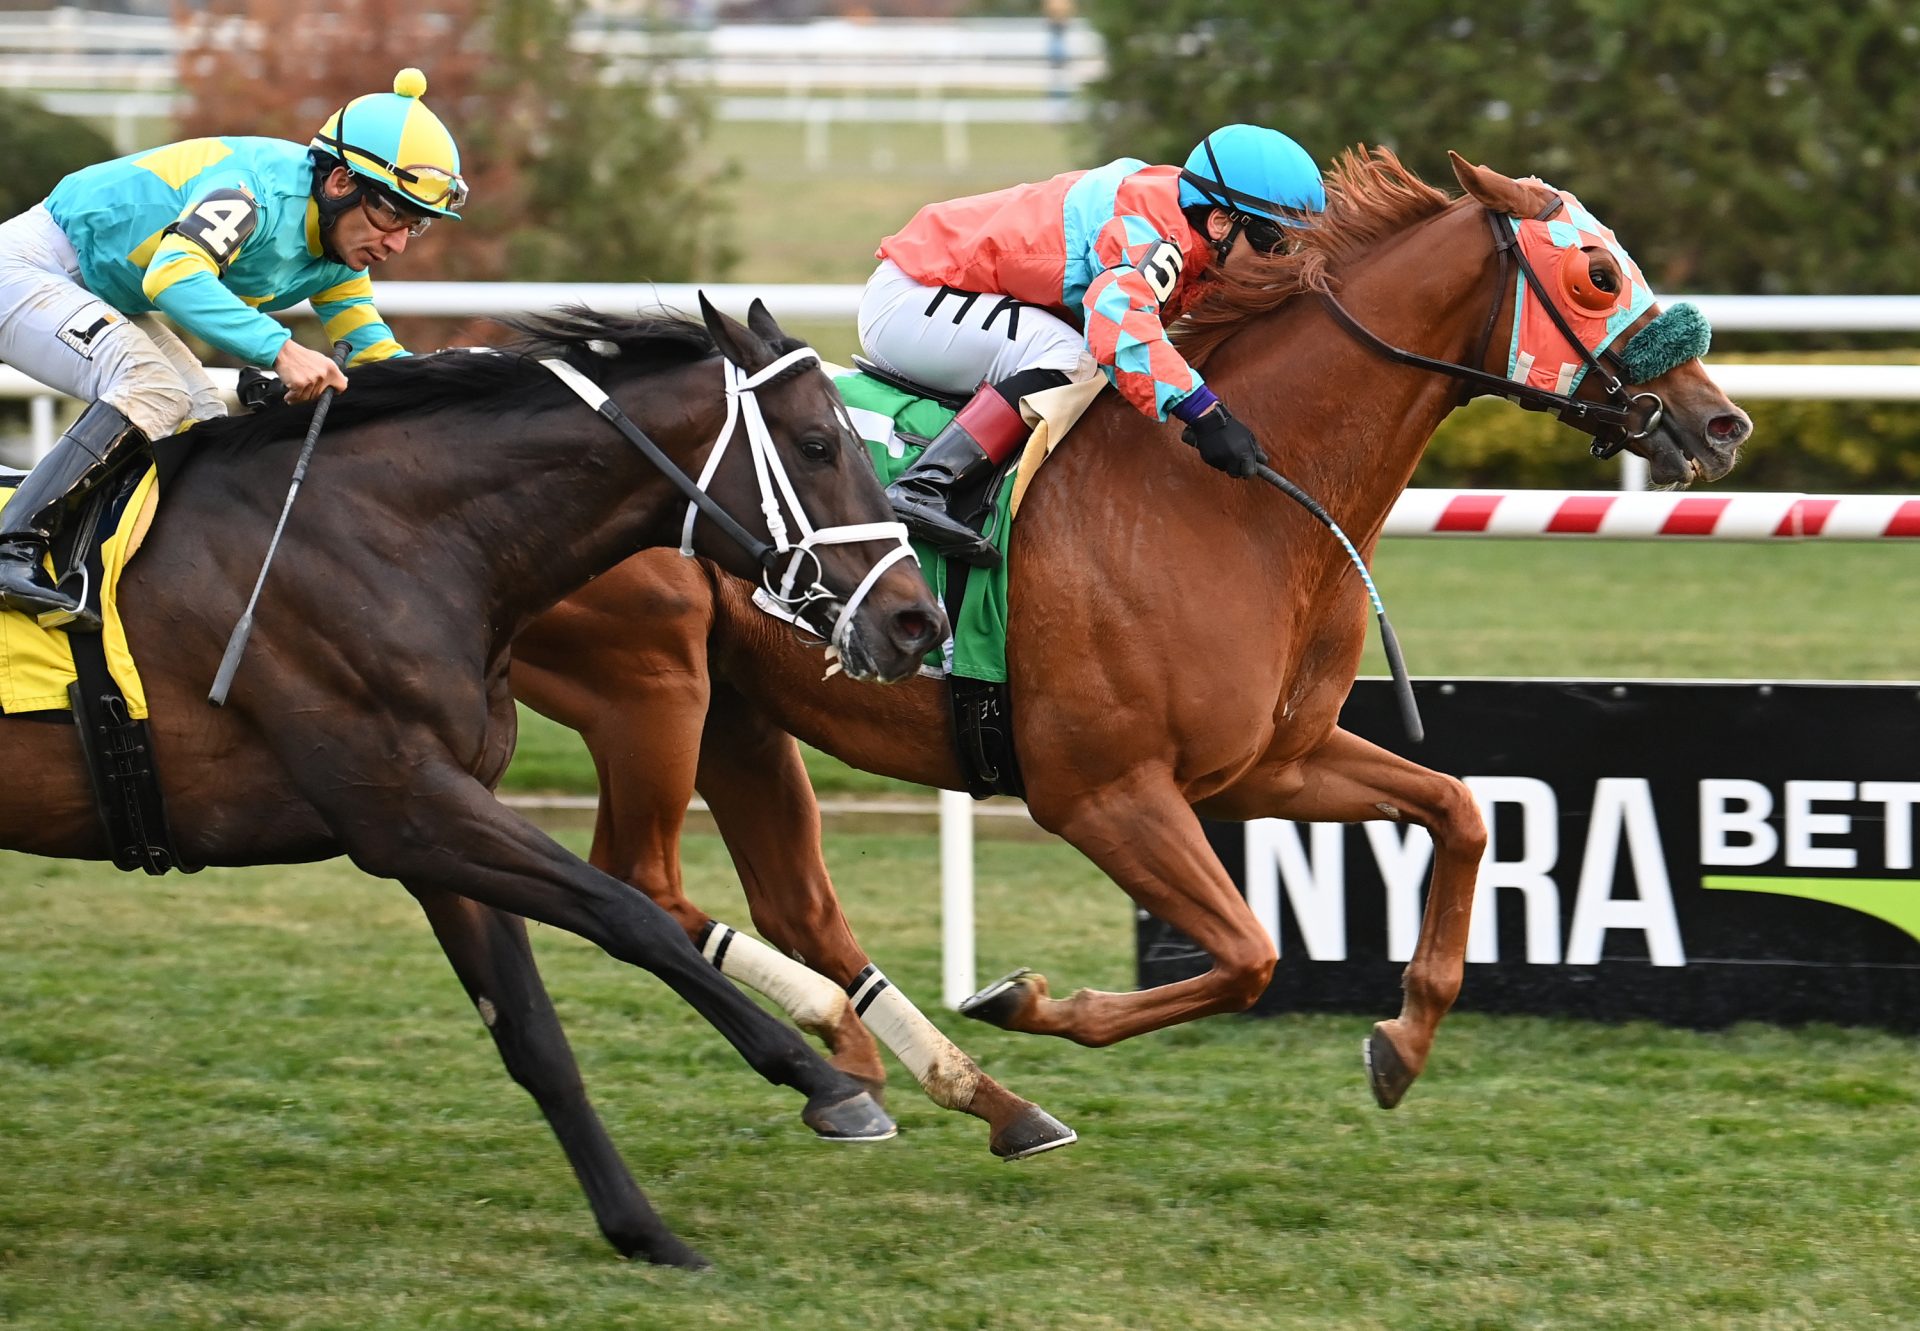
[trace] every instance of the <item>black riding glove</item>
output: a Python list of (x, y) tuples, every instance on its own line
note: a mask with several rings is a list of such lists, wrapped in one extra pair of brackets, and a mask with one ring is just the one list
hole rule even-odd
[(1188, 443), (1196, 447), (1207, 464), (1237, 478), (1251, 478), (1267, 460), (1252, 432), (1228, 412), (1223, 402), (1218, 404), (1186, 426), (1181, 437)]

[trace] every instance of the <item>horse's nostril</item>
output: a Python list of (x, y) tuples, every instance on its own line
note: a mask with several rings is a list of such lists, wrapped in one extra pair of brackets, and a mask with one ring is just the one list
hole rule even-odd
[(895, 614), (893, 622), (897, 641), (905, 646), (917, 647), (930, 643), (933, 637), (933, 624), (930, 616), (920, 611), (905, 611)]
[(1749, 421), (1744, 416), (1732, 414), (1722, 414), (1714, 417), (1708, 422), (1707, 433), (1716, 443), (1727, 444), (1737, 443), (1744, 438), (1751, 428)]

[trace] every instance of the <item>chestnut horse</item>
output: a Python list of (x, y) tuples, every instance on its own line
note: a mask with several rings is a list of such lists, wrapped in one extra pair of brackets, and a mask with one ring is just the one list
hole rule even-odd
[[(913, 672), (946, 623), (904, 551), (870, 464), (813, 352), (783, 335), (757, 302), (745, 327), (707, 310), (706, 326), (677, 317), (619, 319), (578, 311), (530, 325), (531, 341), (501, 353), (447, 353), (362, 367), (334, 406), (260, 604), (252, 646), (222, 710), (205, 702), (225, 641), (255, 581), (311, 411), (289, 406), (196, 427), (145, 548), (124, 576), (118, 602), (150, 699), (152, 744), (178, 849), (189, 864), (274, 865), (348, 854), (364, 872), (397, 879), (418, 901), (513, 1077), (534, 1096), (581, 1182), (604, 1235), (621, 1252), (668, 1264), (702, 1264), (649, 1207), (598, 1118), (534, 963), (522, 916), (569, 930), (663, 979), (721, 1031), (759, 1073), (808, 1097), (803, 1117), (819, 1134), (850, 1139), (891, 1137), (894, 1127), (863, 1088), (711, 970), (674, 922), (638, 892), (581, 862), (492, 797), (516, 740), (506, 661), (514, 634), (568, 592), (647, 546), (679, 545), (687, 500), (612, 418), (623, 410), (680, 470), (698, 469), (737, 414), (755, 427), (711, 474), (710, 494), (753, 540), (767, 540), (769, 512), (820, 538), (801, 557), (815, 583), (814, 613), (849, 673), (887, 681)], [(94, 860), (115, 850), (102, 831), (72, 726), (0, 718), (0, 848)], [(756, 561), (703, 520), (697, 545), (722, 568), (753, 577)], [(789, 478), (786, 507), (762, 482), (769, 467)]]
[[(1276, 948), (1205, 842), (1198, 818), (1353, 822), (1385, 818), (1424, 827), (1434, 844), (1431, 884), (1398, 1018), (1376, 1024), (1365, 1046), (1372, 1090), (1382, 1107), (1395, 1106), (1426, 1065), (1437, 1026), (1458, 993), (1484, 824), (1464, 784), (1341, 730), (1337, 719), (1359, 664), (1370, 613), (1363, 586), (1336, 540), (1280, 493), (1209, 470), (1175, 435), (1106, 395), (1033, 480), (1012, 533), (1008, 657), (1017, 753), (1033, 818), (1086, 853), (1141, 907), (1187, 934), (1212, 960), (1205, 975), (1143, 992), (1052, 995), (1042, 975), (1018, 972), (962, 1008), (997, 1025), (1099, 1046), (1256, 1001), (1276, 965)], [(841, 913), (820, 855), (818, 815), (792, 735), (863, 769), (926, 785), (965, 790), (944, 683), (922, 678), (877, 692), (822, 678), (818, 653), (750, 604), (751, 587), (708, 569), (642, 556), (589, 586), (535, 624), (515, 645), (513, 688), (526, 703), (584, 734), (603, 783), (594, 862), (653, 891), (680, 883), (675, 842), (692, 789), (704, 794), (741, 875), (755, 926), (779, 948), (856, 994), (873, 972)], [(1330, 173), (1328, 210), (1249, 281), (1222, 284), (1189, 316), (1182, 343), (1263, 442), (1276, 468), (1322, 502), (1367, 553), (1437, 426), (1462, 397), (1460, 382), (1384, 347), (1452, 363), (1480, 392), (1505, 381), (1517, 278), (1490, 240), (1488, 218), (1537, 218), (1560, 202), (1552, 190), (1453, 159), (1467, 197), (1453, 202), (1380, 151), (1349, 155)], [(1665, 408), (1623, 439), (1663, 484), (1725, 475), (1752, 426), (1708, 377), (1693, 351), (1682, 351), (1633, 397)], [(795, 1015), (832, 1042), (840, 1065), (878, 1079), (876, 1051), (843, 1011), (818, 998)], [(991, 1117), (998, 1100), (965, 1102), (924, 1069), (971, 1068), (951, 1047), (903, 1059), (939, 1102)], [(1608, 248), (1573, 256), (1588, 290), (1622, 291), (1624, 274)], [(655, 898), (698, 940), (724, 930), (676, 891)], [(789, 1005), (801, 982), (778, 974), (761, 986)], [(1583, 402), (1601, 402), (1604, 376), (1596, 368), (1580, 387)], [(1654, 306), (1620, 334), (1619, 346), (1658, 314)], [(1335, 285), (1356, 329), (1325, 298)]]

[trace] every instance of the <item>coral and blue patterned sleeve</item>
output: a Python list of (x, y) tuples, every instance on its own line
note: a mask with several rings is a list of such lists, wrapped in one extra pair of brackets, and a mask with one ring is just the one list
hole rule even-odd
[(1093, 357), (1124, 397), (1143, 413), (1163, 421), (1172, 407), (1204, 386), (1202, 379), (1171, 344), (1161, 320), (1162, 307), (1180, 286), (1185, 259), (1179, 246), (1142, 217), (1122, 214), (1105, 222), (1093, 240), (1095, 265), (1100, 270), (1087, 287), (1084, 299), (1086, 338)]

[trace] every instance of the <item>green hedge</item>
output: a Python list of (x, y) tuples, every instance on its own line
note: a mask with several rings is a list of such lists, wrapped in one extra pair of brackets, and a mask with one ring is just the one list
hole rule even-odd
[(53, 113), (20, 96), (0, 91), (0, 124), (4, 124), (4, 150), (0, 155), (6, 169), (0, 172), (0, 221), (9, 218), (40, 202), (62, 177), (84, 166), (113, 157), (115, 153), (109, 141), (82, 121)]

